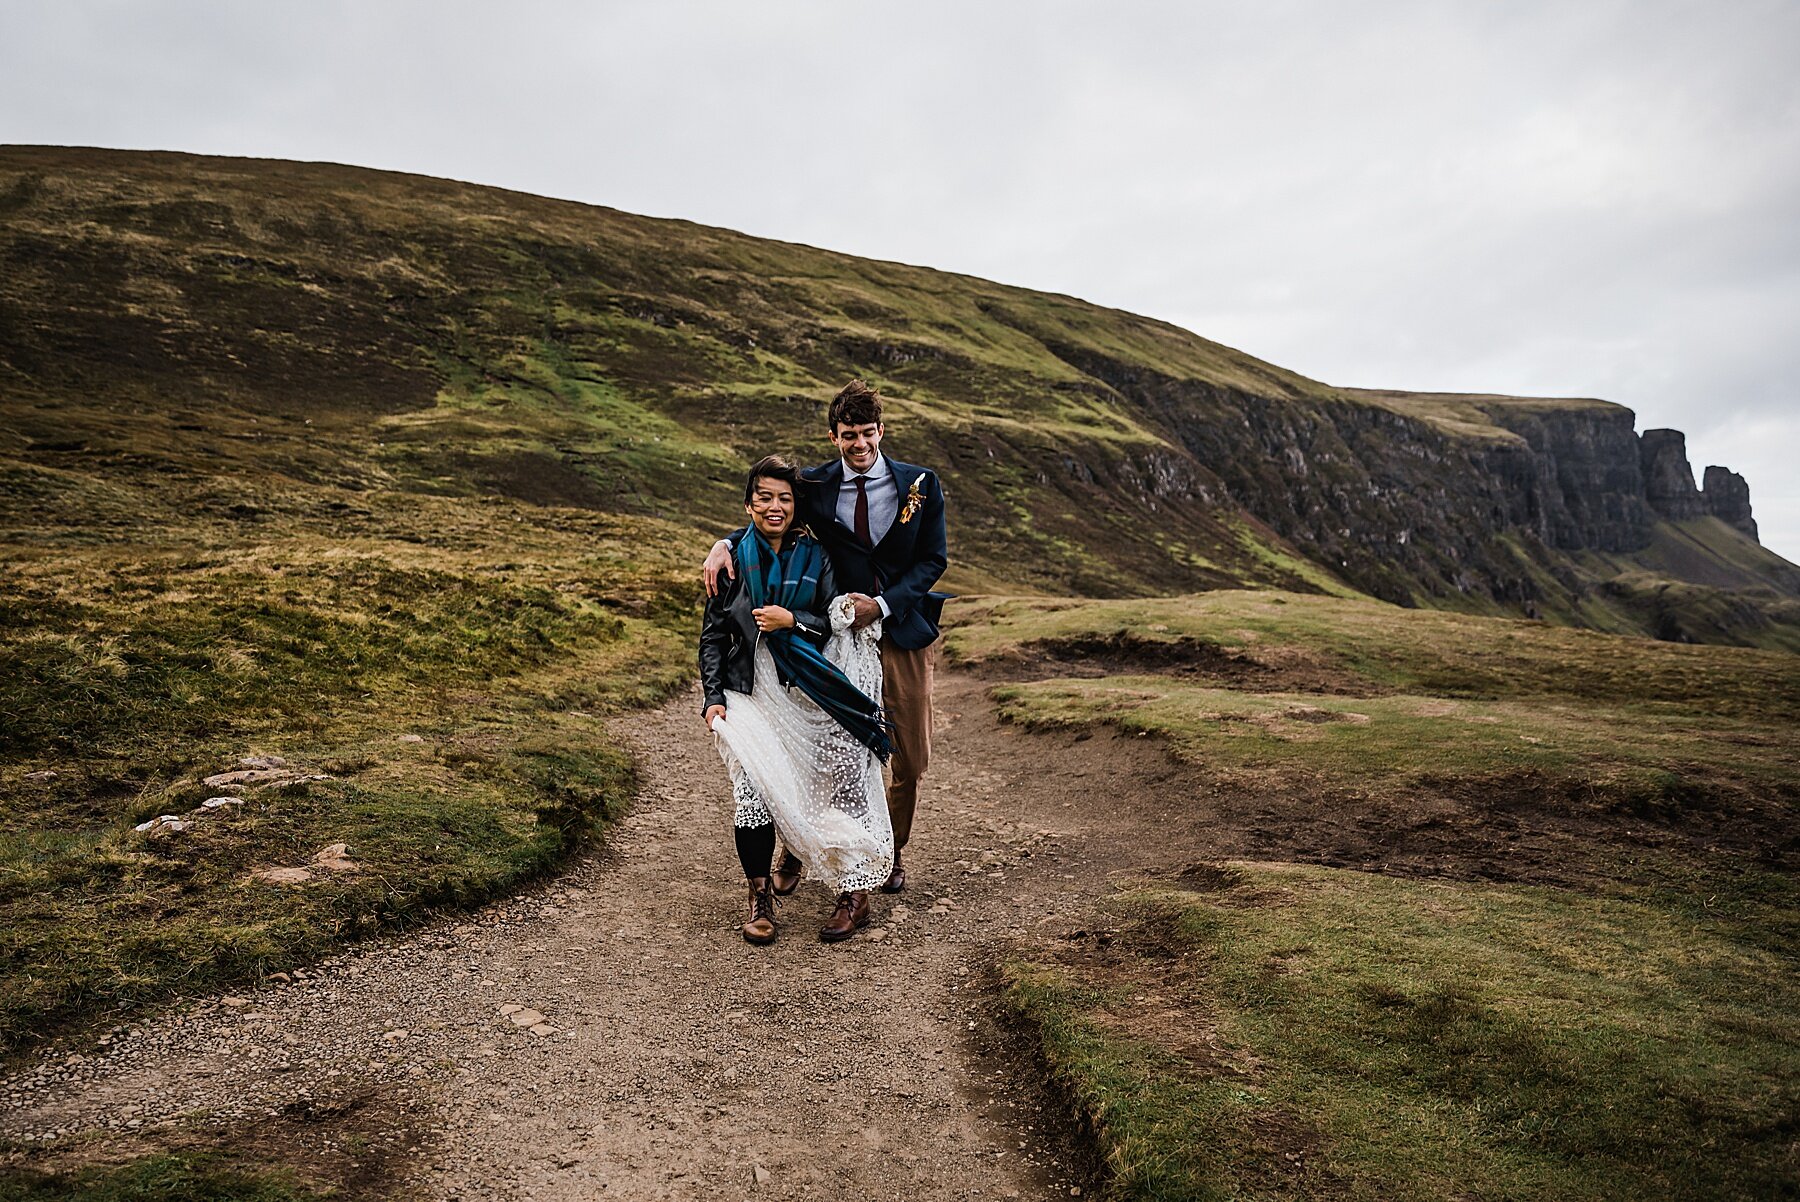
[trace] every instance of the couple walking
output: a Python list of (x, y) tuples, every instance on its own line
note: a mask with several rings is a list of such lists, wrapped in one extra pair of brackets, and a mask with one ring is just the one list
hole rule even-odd
[(808, 874), (838, 895), (835, 910), (819, 934), (827, 942), (846, 940), (869, 921), (868, 889), (897, 893), (907, 885), (901, 853), (910, 835), (920, 780), (929, 760), (933, 658), (943, 595), (930, 591), (947, 564), (943, 493), (934, 473), (882, 455), (882, 399), (874, 389), (854, 379), (834, 399), (826, 416), (838, 459), (804, 472), (782, 456), (767, 456), (751, 468), (744, 493), (750, 524), (715, 544), (704, 565), (707, 600), (699, 645), (704, 717), (731, 777), (737, 853), (749, 884), (749, 911), (743, 938), (762, 945), (776, 938), (775, 897), (791, 893)]

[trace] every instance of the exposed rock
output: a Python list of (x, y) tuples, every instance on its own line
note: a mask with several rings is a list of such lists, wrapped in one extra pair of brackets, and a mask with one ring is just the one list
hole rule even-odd
[(1685, 434), (1673, 429), (1644, 430), (1639, 442), (1640, 462), (1648, 504), (1660, 515), (1670, 520), (1681, 521), (1704, 516), (1706, 508), (1694, 483), (1693, 473), (1685, 452)]
[(352, 872), (359, 870), (359, 865), (348, 857), (347, 843), (334, 843), (319, 850), (310, 860), (311, 866), (333, 872)]
[(54, 770), (39, 770), (23, 774), (23, 779), (30, 782), (37, 783), (47, 782), (56, 779), (59, 774)]
[(208, 788), (222, 788), (227, 786), (251, 784), (258, 785), (285, 784), (303, 781), (330, 779), (326, 774), (308, 774), (284, 767), (239, 769), (216, 774), (206, 777), (203, 782)]
[(269, 867), (252, 870), (251, 877), (264, 882), (280, 886), (286, 886), (303, 884), (313, 879), (314, 875), (309, 869), (295, 867)]
[(1701, 499), (1708, 513), (1754, 539), (1758, 539), (1758, 529), (1751, 512), (1749, 487), (1744, 477), (1722, 466), (1714, 465), (1705, 468)]
[(1531, 530), (1547, 545), (1562, 550), (1636, 551), (1649, 544), (1655, 515), (1646, 502), (1633, 412), (1618, 406), (1586, 405), (1557, 410), (1519, 409), (1500, 403), (1484, 407), (1490, 419), (1524, 439), (1524, 449), (1500, 444), (1482, 451), (1477, 459), (1499, 486), (1497, 490), (1506, 505), (1504, 524)]

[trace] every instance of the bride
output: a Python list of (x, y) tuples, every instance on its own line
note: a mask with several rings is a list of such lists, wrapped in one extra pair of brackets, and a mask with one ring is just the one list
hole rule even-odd
[(895, 850), (880, 768), (891, 750), (881, 710), (880, 622), (853, 629), (854, 607), (848, 596), (838, 597), (828, 557), (809, 533), (793, 530), (798, 467), (782, 456), (767, 456), (750, 469), (744, 503), (752, 525), (735, 547), (736, 572), (706, 605), (699, 646), (704, 718), (733, 782), (737, 853), (749, 884), (749, 913), (741, 931), (748, 942), (766, 945), (776, 939), (775, 890), (769, 877), (776, 841), (837, 893), (836, 909), (819, 934), (825, 942), (844, 941), (869, 922), (868, 890), (889, 878)]

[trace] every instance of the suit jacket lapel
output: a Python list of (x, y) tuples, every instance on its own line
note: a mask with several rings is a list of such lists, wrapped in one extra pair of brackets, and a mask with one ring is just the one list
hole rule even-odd
[[(843, 531), (850, 532), (836, 516), (837, 503), (843, 481), (843, 463), (839, 457), (804, 475), (811, 487), (818, 515), (826, 525), (834, 525)], [(815, 535), (822, 537), (823, 531), (816, 531)]]
[(910, 468), (895, 462), (884, 454), (883, 456), (894, 479), (897, 491), (897, 505), (894, 519), (886, 533), (875, 545), (879, 547), (884, 544), (898, 532), (903, 525), (900, 514), (904, 511), (908, 495), (913, 483), (924, 475), (924, 468)]

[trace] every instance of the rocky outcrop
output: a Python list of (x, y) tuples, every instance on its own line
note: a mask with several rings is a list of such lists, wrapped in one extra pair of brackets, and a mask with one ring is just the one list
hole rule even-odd
[(1755, 530), (1743, 479), (1721, 468), (1709, 469), (1705, 493), (1695, 488), (1681, 432), (1662, 429), (1636, 435), (1631, 409), (1593, 400), (1541, 401), (1506, 398), (1433, 398), (1472, 406), (1512, 437), (1462, 437), (1430, 419), (1376, 404), (1301, 398), (1274, 399), (1195, 380), (1174, 379), (1143, 367), (1069, 346), (1050, 346), (1058, 357), (1122, 396), (1198, 463), (1198, 474), (1164, 468), (1159, 498), (1184, 494), (1190, 479), (1217, 479), (1216, 499), (1250, 513), (1306, 555), (1369, 594), (1405, 605), (1461, 593), (1533, 611), (1536, 602), (1558, 591), (1574, 596), (1583, 590), (1562, 551), (1631, 555), (1652, 546), (1659, 520), (1684, 520), (1713, 514), (1748, 534)]
[(1632, 411), (1616, 405), (1580, 403), (1565, 409), (1519, 408), (1500, 403), (1483, 407), (1490, 419), (1524, 439), (1525, 447), (1505, 443), (1479, 452), (1476, 458), (1496, 483), (1508, 506), (1506, 525), (1531, 530), (1543, 543), (1560, 550), (1637, 551), (1649, 544), (1656, 515), (1647, 504)]
[(1701, 498), (1708, 513), (1756, 540), (1758, 536), (1757, 526), (1752, 515), (1748, 485), (1744, 477), (1722, 466), (1715, 465), (1706, 467)]
[(1655, 513), (1668, 520), (1683, 521), (1711, 515), (1756, 540), (1758, 528), (1752, 516), (1748, 484), (1742, 476), (1720, 465), (1707, 466), (1702, 488), (1697, 489), (1685, 448), (1685, 434), (1673, 429), (1646, 430), (1639, 439), (1639, 458), (1646, 500)]
[(1685, 452), (1685, 434), (1673, 429), (1645, 430), (1639, 439), (1639, 459), (1647, 502), (1657, 514), (1671, 521), (1685, 521), (1704, 516), (1706, 508), (1695, 485), (1692, 470)]

